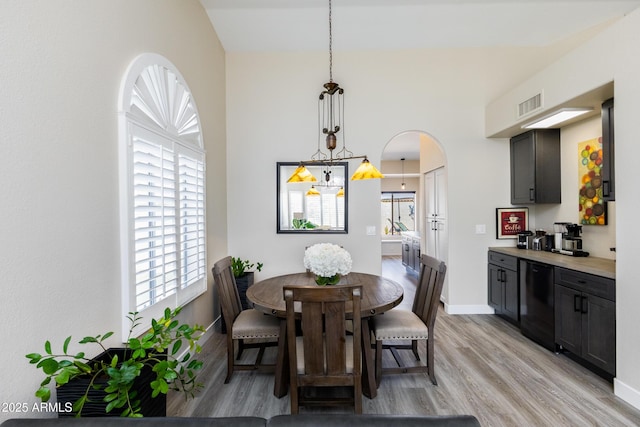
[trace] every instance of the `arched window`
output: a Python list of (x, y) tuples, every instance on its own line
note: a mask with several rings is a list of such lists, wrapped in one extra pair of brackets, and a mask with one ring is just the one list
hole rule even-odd
[[(132, 62), (124, 77), (120, 97), (120, 140), (122, 287), (123, 313), (141, 312), (146, 322), (161, 316), (165, 308), (183, 305), (206, 291), (205, 198), (205, 161), (199, 117), (194, 100), (184, 79), (172, 63), (162, 56), (154, 54), (142, 54)], [(129, 323), (123, 324), (123, 334), (128, 334)]]

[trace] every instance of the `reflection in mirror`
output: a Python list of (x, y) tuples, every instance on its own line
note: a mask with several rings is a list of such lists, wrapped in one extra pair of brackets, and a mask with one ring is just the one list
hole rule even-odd
[(277, 162), (277, 233), (347, 233), (348, 203), (348, 162), (335, 162), (331, 165), (320, 164), (305, 164), (306, 168), (318, 180), (314, 182), (286, 182), (300, 164), (295, 162)]

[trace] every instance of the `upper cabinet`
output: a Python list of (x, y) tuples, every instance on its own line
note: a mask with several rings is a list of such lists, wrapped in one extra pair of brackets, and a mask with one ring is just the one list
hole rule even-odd
[(560, 129), (537, 129), (512, 137), (510, 141), (511, 199), (511, 204), (528, 204), (561, 203)]
[(615, 161), (614, 157), (615, 153), (614, 146), (614, 98), (606, 100), (602, 105), (602, 136), (603, 162), (601, 171), (603, 187), (603, 197), (605, 201), (615, 201)]

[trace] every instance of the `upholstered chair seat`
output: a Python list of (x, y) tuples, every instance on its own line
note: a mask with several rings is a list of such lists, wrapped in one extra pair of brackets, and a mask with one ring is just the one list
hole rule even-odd
[(268, 316), (258, 310), (252, 309), (248, 309), (240, 312), (233, 323), (232, 332), (232, 337), (234, 340), (241, 339), (263, 339), (270, 338), (277, 339), (279, 336), (280, 324), (279, 319), (273, 316)]
[(375, 319), (375, 331), (376, 340), (392, 340), (396, 341), (401, 340), (426, 340), (429, 336), (429, 331), (422, 319), (412, 312), (407, 310), (395, 309), (387, 312)]

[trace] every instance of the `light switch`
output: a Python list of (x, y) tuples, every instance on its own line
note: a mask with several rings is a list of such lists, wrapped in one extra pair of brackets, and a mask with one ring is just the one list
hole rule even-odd
[(369, 235), (376, 235), (376, 227), (374, 226), (367, 226), (366, 229), (366, 234)]
[(475, 230), (476, 234), (486, 234), (486, 225), (484, 224), (476, 224), (475, 226)]

